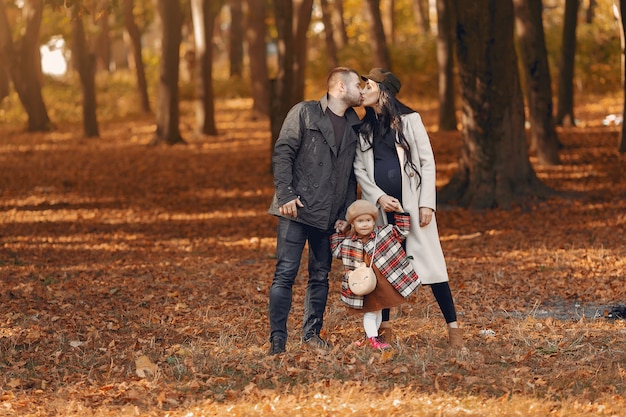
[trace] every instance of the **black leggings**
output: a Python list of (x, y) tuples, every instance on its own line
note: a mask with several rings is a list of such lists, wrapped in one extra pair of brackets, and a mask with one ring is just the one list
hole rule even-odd
[[(457, 321), (456, 311), (449, 284), (448, 282), (442, 282), (429, 285), (445, 319), (446, 323), (449, 323)], [(389, 321), (390, 309), (382, 309), (382, 322)]]

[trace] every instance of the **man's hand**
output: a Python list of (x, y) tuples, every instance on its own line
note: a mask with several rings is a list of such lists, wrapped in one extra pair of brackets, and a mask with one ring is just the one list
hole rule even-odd
[(297, 209), (298, 211), (298, 207), (304, 207), (298, 196), (297, 198), (279, 207), (279, 211), (282, 215), (290, 217), (296, 218), (298, 214)]

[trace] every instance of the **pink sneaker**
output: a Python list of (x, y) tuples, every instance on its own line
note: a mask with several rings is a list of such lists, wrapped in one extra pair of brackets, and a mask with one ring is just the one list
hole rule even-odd
[(386, 344), (380, 336), (374, 336), (376, 337), (371, 337), (369, 338), (369, 342), (372, 348), (381, 350), (390, 349), (391, 347), (387, 342)]

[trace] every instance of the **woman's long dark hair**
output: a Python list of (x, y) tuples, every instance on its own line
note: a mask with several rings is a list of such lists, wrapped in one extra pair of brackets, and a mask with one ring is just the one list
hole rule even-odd
[(360, 143), (362, 152), (373, 147), (373, 142), (375, 137), (382, 136), (387, 129), (390, 129), (396, 133), (395, 138), (397, 144), (405, 151), (406, 157), (404, 169), (408, 176), (412, 172), (417, 173), (419, 180), (417, 186), (421, 184), (421, 176), (417, 167), (413, 161), (410, 146), (403, 132), (403, 124), (401, 116), (406, 114), (415, 113), (415, 111), (397, 99), (384, 84), (378, 84), (380, 90), (378, 102), (381, 108), (381, 114), (377, 114), (374, 109), (370, 107), (366, 107), (366, 112), (361, 124), (359, 131), (365, 139), (365, 143)]

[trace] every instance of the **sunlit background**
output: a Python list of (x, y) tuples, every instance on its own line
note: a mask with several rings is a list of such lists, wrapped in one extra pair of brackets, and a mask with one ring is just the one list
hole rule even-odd
[(54, 76), (59, 76), (64, 75), (67, 71), (67, 61), (65, 55), (65, 40), (60, 36), (55, 36), (46, 44), (41, 46), (40, 48), (42, 67), (43, 73)]

